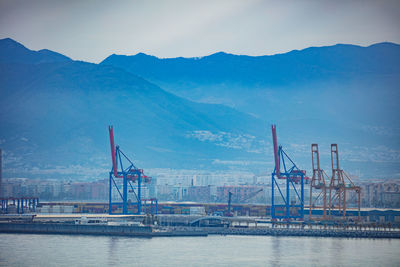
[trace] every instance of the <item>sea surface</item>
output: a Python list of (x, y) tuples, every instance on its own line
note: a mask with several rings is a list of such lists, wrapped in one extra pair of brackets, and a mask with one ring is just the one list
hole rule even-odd
[(0, 234), (0, 266), (7, 266), (400, 266), (400, 239), (358, 239), (336, 238), (304, 237), (241, 236), (178, 237), (140, 238), (74, 235), (45, 235), (23, 234)]

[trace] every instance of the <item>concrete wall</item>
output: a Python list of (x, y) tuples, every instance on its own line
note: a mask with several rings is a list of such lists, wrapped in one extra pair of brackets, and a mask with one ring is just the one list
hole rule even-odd
[(102, 235), (113, 235), (136, 236), (150, 236), (152, 231), (151, 227), (119, 226), (95, 225), (54, 224), (56, 223), (48, 224), (22, 223), (2, 223), (0, 226), (0, 232), (17, 233), (35, 233), (58, 234), (79, 234)]

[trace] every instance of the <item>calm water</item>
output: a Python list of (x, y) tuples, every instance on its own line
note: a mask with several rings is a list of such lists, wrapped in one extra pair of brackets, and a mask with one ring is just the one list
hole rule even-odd
[(175, 237), (157, 238), (148, 239), (117, 237), (89, 236), (45, 235), (11, 234), (0, 234), (0, 266), (7, 266), (305, 266), (400, 266), (400, 240), (391, 239), (361, 239), (294, 237), (244, 236)]

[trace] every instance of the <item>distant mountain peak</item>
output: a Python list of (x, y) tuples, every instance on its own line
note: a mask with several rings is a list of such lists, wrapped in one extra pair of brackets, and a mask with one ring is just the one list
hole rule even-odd
[(142, 52), (137, 53), (135, 56), (145, 56), (146, 57), (151, 55), (148, 55)]
[(391, 42), (379, 42), (381, 43), (376, 43), (369, 46), (367, 47), (399, 47), (400, 45), (400, 44), (398, 44)]
[(26, 49), (28, 50), (25, 46), (18, 42), (10, 38), (3, 38), (5, 39), (0, 39), (0, 49), (9, 48), (7, 49), (17, 48)]
[(4, 39), (0, 39), (0, 43), (4, 43), (5, 42), (18, 44), (22, 46), (23, 45), (18, 42), (10, 38), (2, 38)]
[(46, 49), (44, 49), (37, 51), (30, 50), (20, 43), (10, 38), (5, 38), (0, 40), (0, 62), (13, 63), (36, 64), (40, 63), (57, 62), (71, 61), (70, 58), (59, 53)]
[(58, 53), (53, 51), (52, 51), (48, 49), (40, 49), (42, 50), (38, 50), (37, 52), (48, 53)]
[(52, 57), (53, 61), (68, 61), (72, 60), (68, 57), (59, 53), (46, 49), (44, 49), (37, 51), (39, 54), (49, 56), (47, 57)]
[(133, 57), (141, 59), (161, 59), (155, 56), (146, 54), (147, 53), (140, 52), (135, 55)]
[(225, 52), (221, 51), (214, 53), (208, 56), (219, 56), (230, 55), (232, 55)]

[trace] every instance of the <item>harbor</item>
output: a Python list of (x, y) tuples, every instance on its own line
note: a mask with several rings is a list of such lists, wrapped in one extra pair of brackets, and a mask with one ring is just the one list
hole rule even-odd
[[(320, 168), (318, 144), (311, 144), (313, 176), (308, 178), (305, 170), (299, 168), (278, 143), (276, 125), (271, 125), (275, 168), (271, 174), (271, 205), (257, 205), (241, 203), (254, 197), (265, 189), (248, 192), (239, 198), (240, 192), (230, 187), (224, 187), (221, 191), (227, 199), (227, 203), (178, 203), (174, 202), (162, 203), (156, 198), (145, 198), (142, 193), (143, 185), (147, 185), (153, 181), (124, 154), (119, 146), (115, 144), (113, 127), (109, 125), (109, 133), (112, 167), (109, 173), (108, 203), (72, 203), (40, 202), (37, 197), (1, 198), (0, 233), (45, 234), (120, 236), (133, 237), (175, 237), (219, 235), (284, 236), (309, 237), (368, 238), (400, 238), (400, 211), (396, 209), (372, 210), (361, 208), (361, 190), (339, 166), (339, 154), (337, 144), (331, 144), (332, 177), (328, 177), (324, 170)], [(306, 186), (310, 189), (309, 203), (306, 205), (304, 190)], [(237, 203), (232, 204), (232, 198), (235, 194)]]

